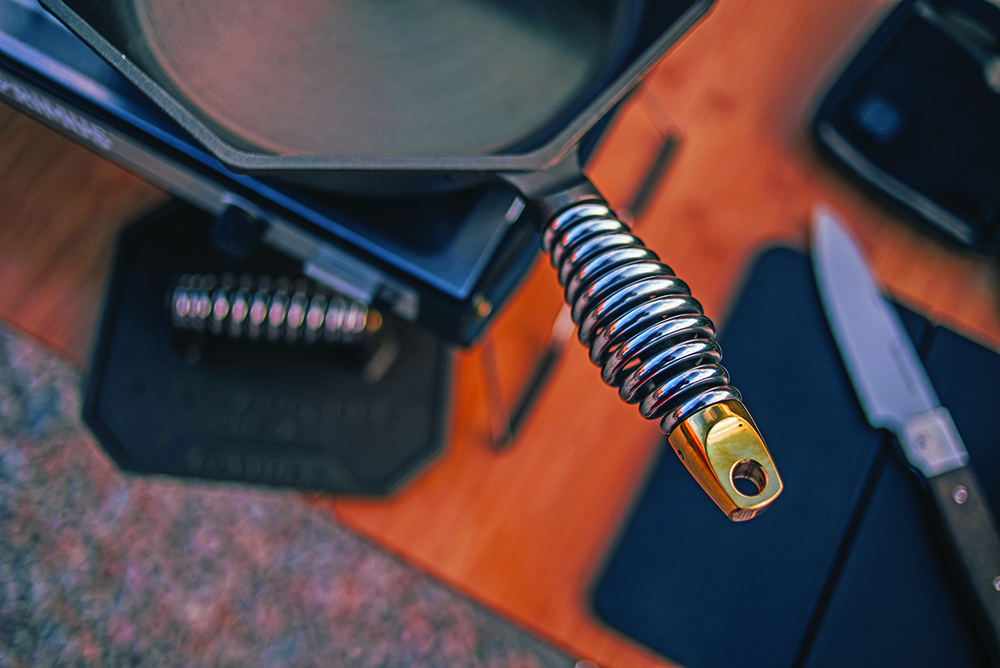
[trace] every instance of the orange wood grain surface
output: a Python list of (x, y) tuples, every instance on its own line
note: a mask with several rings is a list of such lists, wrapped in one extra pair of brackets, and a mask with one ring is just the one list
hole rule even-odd
[[(682, 137), (679, 151), (638, 224), (640, 235), (690, 284), (710, 315), (722, 321), (754, 254), (774, 242), (805, 248), (810, 209), (821, 200), (837, 210), (871, 259), (876, 273), (896, 297), (982, 342), (1000, 350), (1000, 273), (995, 262), (945, 247), (878, 206), (818, 158), (807, 134), (807, 123), (816, 102), (865, 35), (893, 5), (885, 0), (760, 0), (756, 3), (721, 0), (713, 12), (657, 67), (614, 124), (590, 171), (614, 205), (625, 205), (669, 131)], [(513, 447), (501, 453), (488, 448), (490, 428), (478, 349), (457, 354), (450, 433), (445, 454), (387, 502), (313, 498), (346, 524), (472, 596), (542, 634), (574, 654), (607, 666), (657, 666), (669, 663), (599, 625), (587, 607), (588, 590), (659, 448), (659, 432), (603, 385), (581, 348), (573, 342)], [(164, 196), (156, 190), (8, 109), (0, 107), (0, 318), (32, 334), (82, 365), (91, 338), (115, 232), (128, 217)], [(540, 265), (491, 329), (505, 394), (513, 397), (543, 346), (562, 302), (550, 269)]]

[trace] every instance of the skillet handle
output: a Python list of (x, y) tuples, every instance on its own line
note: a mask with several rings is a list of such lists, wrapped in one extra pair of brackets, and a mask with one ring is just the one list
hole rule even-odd
[(671, 445), (695, 479), (732, 521), (749, 520), (764, 509), (782, 492), (782, 482), (761, 435), (720, 363), (722, 353), (715, 339), (716, 329), (684, 282), (620, 220), (578, 168), (568, 162), (541, 173), (504, 176), (526, 195), (529, 210), (541, 224), (542, 246), (556, 271), (581, 342), (590, 349), (590, 359), (600, 368), (604, 382), (618, 389), (623, 401), (638, 404), (641, 415), (658, 420)]

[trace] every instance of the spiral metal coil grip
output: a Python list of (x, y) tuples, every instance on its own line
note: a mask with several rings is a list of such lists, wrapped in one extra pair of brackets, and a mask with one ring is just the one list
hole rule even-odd
[(622, 400), (637, 405), (644, 418), (659, 420), (662, 431), (694, 477), (731, 520), (749, 520), (779, 495), (783, 486), (759, 431), (742, 403), (740, 394), (729, 382), (729, 374), (720, 364), (722, 352), (715, 338), (715, 327), (689, 289), (602, 201), (589, 201), (571, 206), (554, 217), (542, 232), (542, 246), (556, 270), (581, 341), (590, 351), (590, 360), (600, 367), (603, 380), (617, 389)]
[(266, 275), (257, 277), (246, 274), (237, 277), (228, 272), (219, 277), (210, 274), (185, 274), (178, 279), (170, 294), (171, 321), (175, 328), (183, 330), (204, 331), (234, 339), (265, 340), (271, 341), (337, 344), (356, 344), (367, 340), (381, 328), (382, 316), (363, 303), (334, 294), (322, 287), (304, 279), (291, 280), (283, 276), (273, 280)]

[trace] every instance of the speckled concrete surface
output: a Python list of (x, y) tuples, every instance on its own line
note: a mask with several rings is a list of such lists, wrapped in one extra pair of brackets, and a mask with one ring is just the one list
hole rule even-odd
[(97, 447), (79, 420), (79, 376), (69, 367), (29, 341), (0, 327), (0, 666), (420, 666), (491, 667), (572, 666), (571, 661), (337, 525), (329, 516), (310, 507), (298, 494), (121, 475)]

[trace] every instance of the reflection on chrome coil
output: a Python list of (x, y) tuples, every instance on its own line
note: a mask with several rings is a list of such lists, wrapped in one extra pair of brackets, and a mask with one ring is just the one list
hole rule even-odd
[(662, 432), (669, 433), (678, 424), (707, 406), (731, 399), (741, 399), (739, 392), (729, 384), (728, 372), (719, 364), (722, 356), (713, 325), (685, 284), (601, 202), (589, 202), (575, 205), (554, 218), (543, 232), (542, 244), (558, 274), (582, 343), (590, 349), (590, 359), (602, 369), (602, 379), (617, 389), (627, 403), (638, 403), (641, 415), (649, 419), (660, 419)]
[(285, 277), (252, 276), (245, 274), (237, 277), (229, 272), (219, 277), (213, 274), (184, 274), (170, 292), (170, 312), (173, 325), (182, 330), (204, 331), (237, 339), (295, 342), (358, 343), (379, 329), (382, 323), (381, 315), (363, 303), (334, 294), (324, 287), (303, 279), (292, 281)]

